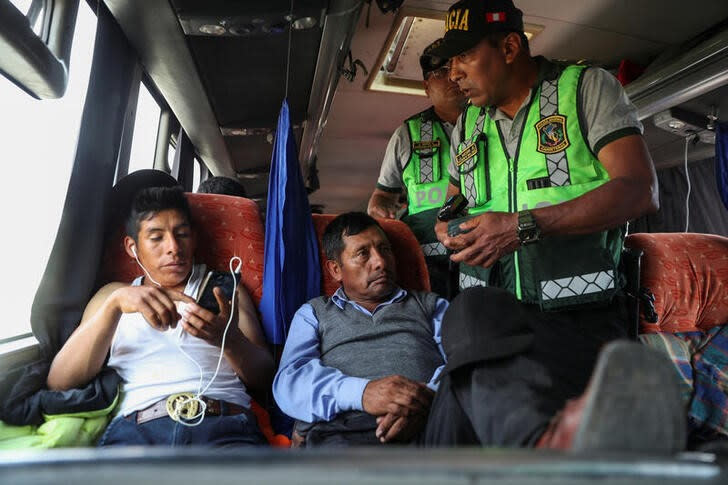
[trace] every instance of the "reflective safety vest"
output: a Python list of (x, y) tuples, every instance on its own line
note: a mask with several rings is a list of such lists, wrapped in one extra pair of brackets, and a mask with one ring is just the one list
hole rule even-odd
[[(486, 108), (471, 106), (465, 112), (463, 140), (458, 146), (456, 164), (460, 177), (461, 191), (469, 201), (469, 216), (488, 211), (513, 212), (563, 203), (595, 189), (609, 180), (609, 175), (587, 144), (579, 118), (578, 86), (585, 66), (570, 66), (561, 70), (556, 79), (545, 79), (533, 92), (514, 158), (509, 157), (503, 136), (497, 123), (489, 116)], [(540, 304), (542, 309), (555, 309), (587, 303), (610, 300), (624, 282), (618, 270), (624, 236), (624, 227), (582, 236), (549, 236), (536, 243), (519, 248), (516, 252), (504, 257), (490, 269), (461, 265), (460, 288), (482, 285), (498, 286), (510, 290), (523, 302)]]
[(410, 227), (421, 244), (425, 257), (446, 256), (446, 250), (438, 241), (434, 232), (437, 212), (444, 203), (449, 180), (448, 171), (450, 160), (450, 142), (449, 137), (432, 107), (405, 120), (411, 143), (410, 158), (403, 169), (402, 178), (407, 191), (408, 205), (407, 214), (403, 219)]

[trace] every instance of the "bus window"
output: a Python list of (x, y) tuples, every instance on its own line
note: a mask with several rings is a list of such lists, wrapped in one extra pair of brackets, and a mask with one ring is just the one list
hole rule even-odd
[(46, 9), (46, 2), (43, 0), (11, 0), (10, 2), (22, 13), (27, 17), (34, 33), (42, 37), (42, 32), (44, 24)]
[(193, 165), (193, 177), (192, 192), (196, 191), (201, 181), (201, 163), (199, 159), (195, 158)]
[(131, 173), (137, 170), (152, 168), (154, 160), (154, 154), (156, 143), (157, 131), (161, 109), (144, 84), (145, 83), (141, 83), (139, 93), (129, 162), (128, 173)]
[(0, 340), (30, 332), (30, 312), (33, 299), (51, 251), (60, 219), (73, 162), (80, 121), (89, 79), (96, 25), (96, 18), (89, 7), (80, 7), (74, 37), (70, 76), (67, 91), (62, 98), (39, 101), (31, 97), (5, 78), (0, 76), (0, 105), (7, 116), (0, 117), (3, 155), (8, 173), (4, 178), (0, 192), (0, 216), (6, 229), (0, 247), (13, 290), (9, 293), (4, 291), (5, 313), (0, 330)]
[(173, 167), (176, 151), (176, 144), (174, 144), (170, 143), (169, 146), (167, 154), (167, 167), (171, 169), (172, 165)]

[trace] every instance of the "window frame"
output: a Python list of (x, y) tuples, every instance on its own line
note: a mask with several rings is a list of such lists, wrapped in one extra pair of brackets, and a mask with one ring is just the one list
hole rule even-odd
[(27, 17), (8, 0), (0, 0), (0, 34), (9, 48), (0, 59), (0, 72), (25, 92), (38, 99), (57, 99), (65, 94), (69, 77), (70, 56), (80, 0), (45, 0), (43, 27), (39, 36), (33, 31)]

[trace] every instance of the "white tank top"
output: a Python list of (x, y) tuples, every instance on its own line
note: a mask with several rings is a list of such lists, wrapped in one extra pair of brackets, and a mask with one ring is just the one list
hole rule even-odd
[[(180, 324), (176, 328), (161, 332), (150, 326), (139, 312), (121, 315), (112, 343), (108, 366), (114, 368), (123, 380), (122, 388), (123, 396), (119, 412), (125, 416), (135, 411), (140, 410), (175, 393), (184, 392), (196, 393), (207, 385), (214, 373), (221, 349), (185, 332)], [(211, 398), (223, 400), (249, 408), (250, 398), (243, 383), (223, 356), (218, 374), (204, 395)], [(206, 272), (206, 265), (195, 265), (190, 278), (183, 292), (194, 298)], [(202, 367), (202, 381), (199, 368), (180, 351), (178, 345)], [(138, 277), (132, 282), (132, 286), (140, 285), (143, 277)]]

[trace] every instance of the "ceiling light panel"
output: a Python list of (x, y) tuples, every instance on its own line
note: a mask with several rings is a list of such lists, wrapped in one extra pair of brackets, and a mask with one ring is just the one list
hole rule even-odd
[[(426, 96), (422, 84), (422, 73), (419, 62), (419, 57), (426, 47), (435, 40), (443, 36), (445, 12), (403, 8), (396, 18), (391, 31), (383, 47), (374, 70), (367, 81), (366, 88), (367, 90)], [(528, 38), (531, 39), (543, 30), (543, 26), (530, 24), (524, 26)]]
[(185, 34), (189, 36), (239, 37), (252, 36), (261, 36), (282, 34), (288, 31), (291, 26), (295, 30), (307, 30), (315, 28), (320, 28), (325, 11), (321, 11), (321, 15), (313, 16), (304, 14), (299, 16), (280, 13), (245, 16), (241, 15), (220, 17), (180, 14), (179, 18), (180, 24)]

